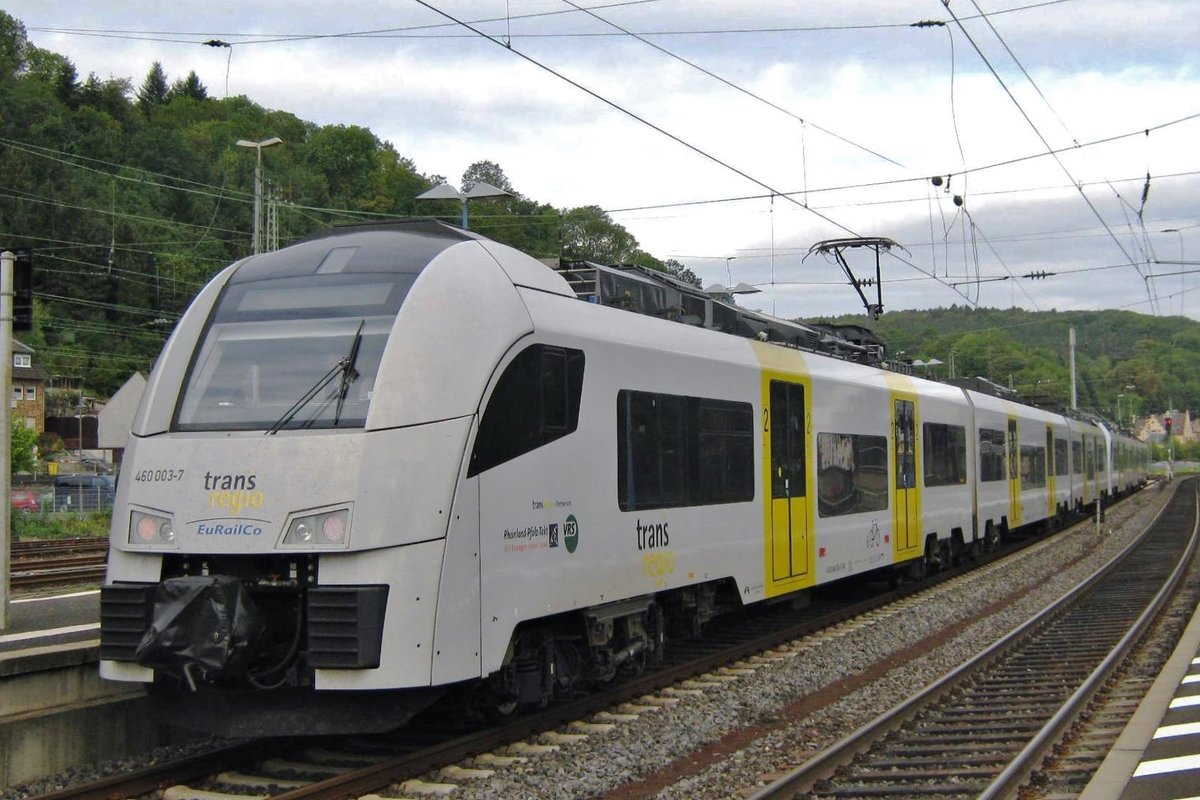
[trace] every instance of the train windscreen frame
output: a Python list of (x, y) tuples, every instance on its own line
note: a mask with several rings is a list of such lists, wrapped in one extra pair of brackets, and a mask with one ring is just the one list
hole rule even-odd
[(360, 428), (364, 426), (381, 358), (399, 308), (417, 275), (400, 273), (337, 274), (292, 276), (229, 284), (221, 294), (195, 352), (176, 409), (173, 430), (274, 430), (297, 428)]

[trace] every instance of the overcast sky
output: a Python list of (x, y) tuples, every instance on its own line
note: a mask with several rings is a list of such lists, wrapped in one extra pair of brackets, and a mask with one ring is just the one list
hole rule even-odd
[[(201, 2), (8, 0), (2, 7), (25, 24), (33, 43), (71, 57), (79, 72), (141, 80), (156, 59), (174, 80), (195, 69), (213, 96), (240, 95), (320, 124), (366, 125), (426, 174), (442, 174), (455, 185), (468, 165), (484, 158), (498, 163), (522, 195), (561, 208), (599, 204), (657, 258), (677, 258), (709, 283), (751, 283), (763, 289), (740, 302), (785, 317), (859, 313), (862, 304), (835, 263), (818, 254), (802, 258), (817, 241), (854, 236), (888, 237), (903, 247), (881, 261), (886, 309), (971, 305), (1049, 310), (1117, 308), (1200, 319), (1200, 271), (1200, 231), (1200, 116), (1200, 0), (951, 0), (863, 0), (830, 4), (771, 0), (649, 0), (587, 4), (565, 0), (436, 0)], [(847, 254), (855, 274), (874, 274), (874, 260), (858, 249)], [(1034, 271), (1058, 273), (1039, 280), (1018, 277)], [(214, 37), (232, 48), (204, 47)]]

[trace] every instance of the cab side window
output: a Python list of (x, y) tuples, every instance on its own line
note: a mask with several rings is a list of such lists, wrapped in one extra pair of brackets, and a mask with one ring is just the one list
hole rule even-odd
[(578, 425), (584, 367), (584, 354), (581, 350), (538, 344), (527, 347), (509, 364), (499, 379), (483, 414), (467, 477), (481, 473), (574, 432)]

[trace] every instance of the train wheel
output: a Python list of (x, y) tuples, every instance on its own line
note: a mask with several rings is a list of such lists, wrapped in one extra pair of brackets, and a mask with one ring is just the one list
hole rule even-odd
[(646, 626), (648, 637), (650, 641), (649, 650), (646, 660), (651, 667), (658, 667), (662, 665), (664, 659), (666, 644), (666, 631), (667, 627), (663, 608), (657, 603), (652, 603), (647, 611), (646, 620)]
[(999, 536), (996, 528), (990, 520), (986, 525), (985, 529), (984, 544), (984, 551), (988, 553), (995, 551), (999, 543)]
[(942, 565), (941, 554), (941, 549), (935, 536), (930, 536), (927, 540), (923, 559), (924, 563), (924, 576), (933, 575), (940, 571)]
[(480, 701), (483, 715), (487, 721), (493, 724), (502, 724), (513, 718), (520, 709), (520, 704), (514, 695), (499, 692), (484, 688), (481, 692)]

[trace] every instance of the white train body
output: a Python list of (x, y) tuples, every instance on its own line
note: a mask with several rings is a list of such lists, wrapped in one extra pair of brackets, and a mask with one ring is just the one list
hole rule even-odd
[(259, 728), (317, 731), (394, 725), (447, 685), (478, 686), (492, 703), (543, 701), (572, 680), (602, 680), (660, 656), (664, 637), (693, 633), (722, 608), (767, 601), (874, 570), (936, 566), (1012, 529), (1058, 518), (1145, 480), (1145, 447), (1087, 421), (829, 356), (582, 301), (559, 273), (512, 249), (434, 222), (348, 228), (233, 265), (201, 292), (176, 329), (150, 380), (125, 458), (113, 516), (111, 556), (102, 605), (102, 673), (106, 678), (184, 686), (209, 727), (304, 696), (303, 716), (260, 717)]

